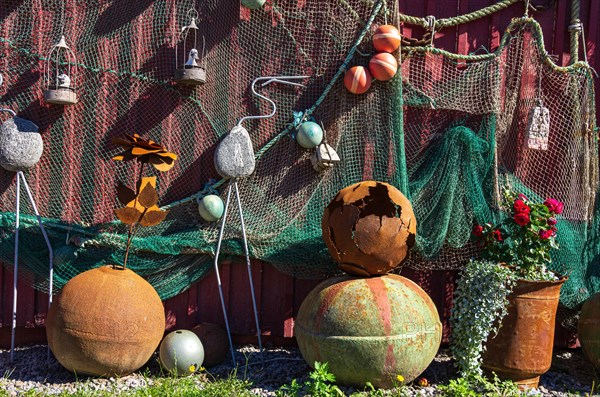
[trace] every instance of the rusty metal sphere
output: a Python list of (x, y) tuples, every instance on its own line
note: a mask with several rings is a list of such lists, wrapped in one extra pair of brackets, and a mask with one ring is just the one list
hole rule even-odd
[(205, 355), (204, 360), (204, 366), (209, 367), (220, 364), (225, 361), (226, 356), (229, 349), (228, 339), (226, 331), (219, 325), (211, 323), (201, 323), (193, 328), (192, 331), (199, 337), (204, 347), (204, 351)]
[(330, 369), (339, 383), (363, 388), (367, 381), (378, 387), (390, 387), (398, 375), (402, 375), (407, 383), (412, 381), (426, 369), (437, 353), (441, 340), (442, 327), (436, 307), (429, 296), (414, 282), (398, 275), (389, 274), (378, 277), (362, 278), (340, 276), (329, 279), (318, 285), (306, 298), (300, 307), (296, 321), (294, 331), (301, 353), (309, 365), (313, 366), (315, 361), (328, 362)]
[(588, 299), (583, 305), (578, 323), (578, 336), (584, 353), (599, 373), (600, 371), (600, 293), (597, 293)]
[(165, 323), (164, 309), (160, 297), (152, 286), (144, 279), (129, 269), (124, 270), (110, 266), (106, 266), (89, 270), (74, 277), (64, 286), (49, 311), (46, 323), (46, 332), (49, 345), (56, 359), (67, 369), (73, 372), (101, 376), (124, 376), (138, 369), (148, 361), (158, 346), (164, 333)]
[(410, 202), (398, 189), (386, 183), (373, 181), (365, 181), (348, 186), (340, 191), (325, 209), (322, 220), (322, 228), (323, 238), (333, 258), (339, 265), (340, 269), (352, 275), (367, 276), (385, 274), (398, 267), (407, 259), (409, 251), (415, 243), (416, 219)]

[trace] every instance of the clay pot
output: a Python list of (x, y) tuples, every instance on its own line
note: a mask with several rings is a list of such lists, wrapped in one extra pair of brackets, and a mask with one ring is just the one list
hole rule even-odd
[(556, 281), (533, 281), (519, 280), (508, 298), (509, 302), (508, 312), (502, 321), (501, 327), (496, 337), (489, 339), (486, 343), (486, 350), (483, 354), (482, 368), (488, 372), (494, 372), (502, 379), (509, 379), (517, 383), (520, 389), (537, 388), (540, 376), (550, 369), (552, 358), (554, 338), (556, 313), (559, 301), (560, 290), (567, 278), (563, 278)]
[(48, 343), (56, 359), (67, 369), (73, 372), (101, 376), (122, 376), (137, 370), (148, 361), (158, 346), (164, 334), (165, 324), (164, 309), (159, 295), (147, 281), (129, 269), (124, 270), (107, 266), (89, 270), (74, 277), (64, 286), (49, 310), (46, 326)]
[(198, 336), (204, 347), (204, 366), (209, 367), (217, 365), (224, 362), (229, 349), (228, 338), (226, 331), (223, 328), (216, 324), (208, 323), (201, 323), (193, 328), (192, 331)]
[(588, 299), (583, 305), (580, 318), (578, 324), (578, 337), (580, 341), (583, 352), (599, 373), (600, 371), (600, 293), (597, 293)]

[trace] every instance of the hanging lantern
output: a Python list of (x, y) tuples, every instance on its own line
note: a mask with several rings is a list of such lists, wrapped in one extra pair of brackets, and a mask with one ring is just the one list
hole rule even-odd
[(77, 103), (77, 96), (76, 92), (77, 84), (76, 78), (77, 73), (76, 68), (76, 58), (73, 52), (66, 43), (64, 35), (60, 40), (51, 50), (47, 58), (47, 62), (45, 70), (45, 81), (46, 89), (44, 96), (47, 103), (61, 105), (68, 105)]
[(196, 17), (192, 17), (190, 23), (182, 29), (178, 44), (176, 46), (176, 67), (174, 79), (177, 83), (189, 85), (200, 85), (206, 82), (206, 67), (204, 63), (205, 40), (202, 38), (203, 44), (201, 57), (200, 58), (197, 44), (198, 28), (196, 22), (197, 12)]

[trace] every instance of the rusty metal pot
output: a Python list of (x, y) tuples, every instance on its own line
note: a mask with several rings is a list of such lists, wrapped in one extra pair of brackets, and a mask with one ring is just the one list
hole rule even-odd
[(110, 266), (106, 266), (89, 270), (74, 277), (65, 285), (49, 310), (46, 326), (47, 339), (50, 347), (57, 360), (67, 369), (73, 372), (101, 376), (122, 376), (137, 370), (148, 361), (159, 344), (164, 333), (165, 325), (164, 309), (159, 295), (147, 281), (129, 269), (124, 270)]
[(429, 366), (438, 350), (441, 340), (441, 324), (437, 310), (430, 297), (414, 282), (398, 275), (390, 274), (379, 277), (357, 278), (346, 276), (335, 277), (320, 283), (306, 298), (299, 309), (294, 331), (301, 353), (311, 368), (316, 361), (329, 363), (329, 367), (339, 383), (363, 388), (368, 381), (377, 387), (390, 387), (398, 375), (402, 375), (406, 382), (410, 382)]
[(552, 358), (554, 338), (556, 313), (559, 301), (560, 290), (567, 278), (563, 278), (556, 281), (534, 281), (518, 280), (512, 292), (508, 297), (509, 302), (507, 315), (502, 321), (501, 327), (497, 335), (486, 342), (486, 350), (483, 354), (482, 368), (488, 372), (495, 372), (501, 379), (509, 379), (517, 383), (520, 389), (537, 388), (540, 376), (550, 369)]
[(600, 293), (597, 293), (588, 299), (583, 305), (578, 325), (578, 337), (580, 341), (583, 352), (599, 373), (600, 371)]

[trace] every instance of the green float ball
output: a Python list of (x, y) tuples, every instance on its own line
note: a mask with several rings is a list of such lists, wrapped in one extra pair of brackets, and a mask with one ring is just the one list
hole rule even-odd
[(159, 354), (161, 365), (171, 374), (177, 376), (181, 376), (193, 374), (201, 368), (204, 358), (204, 350), (201, 342), (197, 335), (193, 332), (188, 330), (178, 330), (168, 334), (163, 340), (160, 346)]
[(321, 127), (317, 123), (308, 121), (310, 122), (305, 122), (300, 125), (297, 132), (296, 137), (297, 142), (304, 148), (311, 149), (316, 147), (322, 142), (323, 138), (323, 131)]
[(219, 196), (215, 195), (207, 195), (200, 200), (198, 209), (200, 214), (203, 219), (209, 222), (215, 222), (223, 216), (224, 210), (224, 204), (222, 200)]
[(255, 10), (260, 8), (264, 5), (265, 1), (266, 0), (242, 0), (241, 2), (243, 6), (248, 8), (252, 10)]

